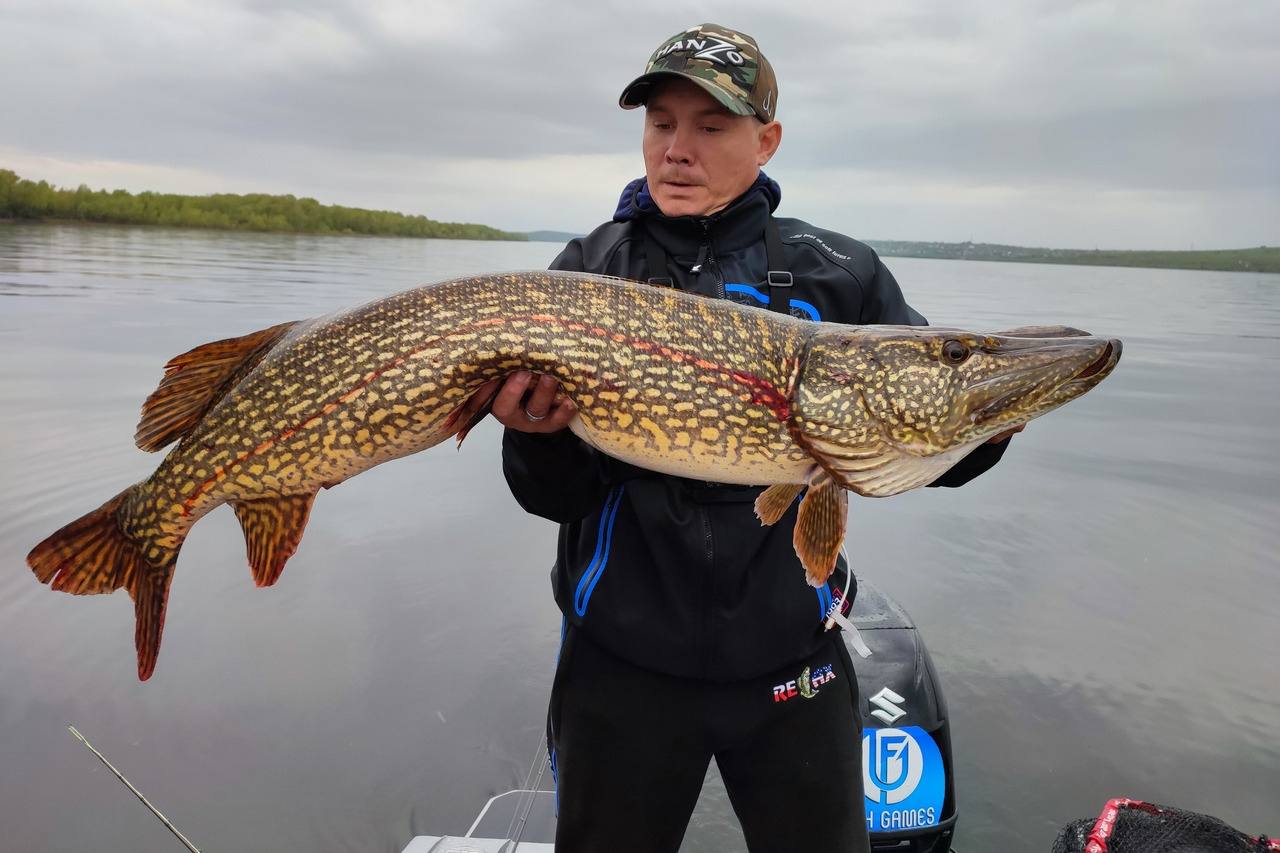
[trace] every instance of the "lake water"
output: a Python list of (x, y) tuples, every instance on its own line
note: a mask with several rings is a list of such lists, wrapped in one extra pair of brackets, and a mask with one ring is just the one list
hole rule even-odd
[[(175, 851), (179, 844), (65, 728), (73, 723), (197, 845), (208, 851), (399, 851), (414, 834), (463, 833), (488, 796), (522, 784), (540, 740), (559, 627), (547, 580), (556, 529), (519, 511), (502, 483), (494, 424), (481, 425), (459, 453), (447, 445), (372, 471), (319, 496), (302, 546), (275, 588), (253, 587), (234, 514), (221, 508), (196, 525), (179, 560), (157, 673), (147, 684), (136, 681), (132, 605), (126, 595), (74, 597), (49, 591), (25, 568), (24, 554), (48, 533), (148, 474), (160, 460), (131, 443), (139, 408), (169, 358), (198, 344), (313, 315), (452, 275), (546, 266), (559, 246), (0, 224), (0, 819), (6, 851)], [(1065, 323), (1124, 340), (1124, 358), (1113, 376), (1084, 398), (1029, 426), (995, 470), (960, 490), (922, 490), (882, 501), (852, 499), (848, 544), (858, 570), (910, 610), (931, 649), (952, 714), (962, 853), (1047, 852), (1058, 828), (1121, 795), (1208, 812), (1250, 833), (1280, 834), (1280, 450), (1280, 275), (889, 259), (911, 302), (935, 323), (988, 330), (1038, 323)], [(684, 845), (688, 851), (741, 850), (741, 836), (716, 779), (710, 779)]]

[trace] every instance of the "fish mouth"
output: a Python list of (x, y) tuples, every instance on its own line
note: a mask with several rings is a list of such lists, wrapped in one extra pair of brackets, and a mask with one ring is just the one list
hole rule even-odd
[(1123, 349), (1121, 341), (1117, 339), (1108, 339), (1102, 354), (1075, 377), (1076, 380), (1085, 379), (1092, 377), (1105, 370), (1109, 372), (1119, 360)]
[[(1123, 347), (1119, 339), (1106, 339), (1100, 353), (1080, 370), (1060, 381), (1054, 383), (1047, 376), (1030, 389), (1026, 387), (1014, 388), (997, 395), (972, 412), (971, 421), (976, 427), (1008, 418), (1009, 408), (1022, 397), (1024, 418), (1015, 417), (1002, 426), (1015, 426), (1085, 393), (1108, 376), (1120, 359)], [(1027, 399), (1035, 401), (1028, 404)]]

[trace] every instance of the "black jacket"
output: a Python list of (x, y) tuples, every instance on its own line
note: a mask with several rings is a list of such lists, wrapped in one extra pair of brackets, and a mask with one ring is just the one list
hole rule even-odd
[[(844, 570), (838, 569), (825, 589), (810, 588), (792, 545), (795, 507), (777, 524), (765, 528), (755, 517), (753, 503), (761, 488), (712, 484), (653, 473), (602, 455), (566, 430), (548, 437), (507, 430), (503, 442), (504, 471), (515, 498), (527, 511), (562, 524), (552, 578), (555, 598), (566, 619), (606, 649), (638, 665), (672, 675), (727, 681), (754, 677), (804, 658), (824, 642), (823, 620)], [(668, 278), (681, 289), (758, 305), (769, 302), (764, 231), (778, 199), (778, 187), (762, 175), (757, 184), (723, 211), (707, 217), (665, 217), (651, 205), (640, 181), (629, 185), (614, 221), (569, 244), (551, 267), (645, 280)], [(786, 267), (795, 281), (789, 292), (790, 312), (810, 319), (855, 324), (925, 324), (924, 319), (907, 305), (894, 278), (869, 246), (795, 219), (778, 218)], [(1007, 444), (981, 446), (933, 485), (959, 485), (995, 464)], [(650, 267), (645, 229), (667, 257), (666, 269)]]

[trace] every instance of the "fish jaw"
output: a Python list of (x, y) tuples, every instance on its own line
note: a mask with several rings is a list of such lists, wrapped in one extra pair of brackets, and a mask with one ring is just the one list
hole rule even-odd
[[(925, 327), (870, 326), (822, 329), (811, 339), (797, 385), (793, 419), (795, 440), (847, 488), (867, 496), (887, 496), (928, 484), (982, 443), (1001, 432), (1024, 424), (1086, 393), (1109, 375), (1119, 361), (1122, 343), (1062, 327), (1033, 327), (991, 334)], [(1038, 337), (1019, 336), (1033, 331)]]
[(978, 441), (1026, 423), (1083, 395), (1104, 380), (1117, 365), (1122, 353), (1122, 344), (1119, 340), (1082, 335), (1034, 338), (1013, 337), (999, 333), (983, 336), (982, 349), (976, 351), (977, 358), (990, 361), (990, 365), (978, 365), (973, 372), (974, 378), (957, 398), (949, 434)]

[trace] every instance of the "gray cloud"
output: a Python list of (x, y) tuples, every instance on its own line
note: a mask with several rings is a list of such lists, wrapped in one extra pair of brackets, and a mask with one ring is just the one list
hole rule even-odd
[[(792, 212), (817, 219), (848, 214), (822, 200), (831, 175), (858, 174), (866, 204), (903, 210), (901, 239), (944, 239), (963, 209), (965, 187), (985, 217), (978, 239), (1013, 243), (1031, 221), (1052, 222), (1057, 246), (1092, 237), (1095, 222), (1067, 216), (1085, 194), (1145, 193), (1134, 208), (1091, 211), (1118, 224), (1173, 198), (1214, 215), (1167, 224), (1168, 241), (1186, 242), (1177, 229), (1201, 229), (1201, 242), (1235, 245), (1280, 241), (1280, 160), (1273, 153), (1280, 126), (1280, 6), (1267, 0), (1157, 4), (1115, 0), (864, 4), (707, 2), (695, 12), (668, 0), (638, 8), (630, 3), (371, 0), (131, 4), (54, 0), (5, 9), (6, 50), (0, 57), (0, 149), (54, 170), (37, 176), (71, 184), (112, 171), (142, 181), (149, 167), (177, 182), (184, 173), (239, 188), (246, 184), (344, 203), (396, 207), (448, 219), (469, 217), (504, 227), (584, 228), (607, 215), (620, 183), (638, 171), (638, 116), (615, 109), (617, 94), (663, 37), (689, 24), (712, 19), (754, 33), (780, 73), (784, 147), (771, 169), (794, 197), (817, 206)], [(1119, 246), (1151, 235), (1121, 227), (1109, 231)], [(546, 180), (513, 181), (527, 172), (542, 172)]]

